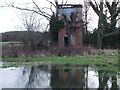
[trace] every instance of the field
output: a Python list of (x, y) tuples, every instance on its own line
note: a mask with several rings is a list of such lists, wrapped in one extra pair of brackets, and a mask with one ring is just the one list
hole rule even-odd
[[(117, 55), (97, 55), (93, 56), (81, 56), (65, 57), (36, 57), (20, 58), (3, 58), (2, 61), (4, 62), (8, 62), (2, 65), (4, 66), (1, 67), (9, 67), (14, 66), (29, 65), (42, 65), (46, 64), (59, 65), (67, 65), (65, 64), (72, 65), (94, 65), (99, 66), (101, 67), (101, 69), (111, 71), (118, 71), (119, 61), (119, 56)], [(100, 66), (104, 66), (105, 67), (103, 67)]]

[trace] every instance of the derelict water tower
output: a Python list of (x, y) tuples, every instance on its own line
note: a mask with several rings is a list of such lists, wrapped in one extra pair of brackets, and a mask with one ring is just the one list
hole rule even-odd
[(59, 20), (63, 20), (65, 25), (65, 27), (60, 29), (59, 28), (58, 35), (58, 46), (61, 47), (69, 46), (73, 46), (77, 47), (82, 46), (82, 40), (83, 42), (82, 37), (82, 33), (83, 29), (82, 31), (83, 26), (82, 13), (82, 5), (78, 4), (60, 4), (56, 3), (57, 7), (57, 15), (59, 19)]

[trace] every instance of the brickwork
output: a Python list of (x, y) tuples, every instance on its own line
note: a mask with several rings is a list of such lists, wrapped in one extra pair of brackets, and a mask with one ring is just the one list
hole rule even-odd
[(58, 37), (58, 43), (59, 47), (64, 47), (64, 38), (66, 35), (66, 28), (63, 28), (59, 30)]
[[(69, 44), (73, 45), (73, 46), (78, 47), (82, 46), (82, 29), (79, 29), (75, 30), (73, 35), (74, 39), (74, 41), (70, 40), (72, 41), (69, 41)], [(64, 47), (65, 43), (64, 37), (68, 37), (69, 38), (66, 33), (66, 28), (63, 28), (59, 30), (58, 37), (58, 46), (60, 47)], [(74, 42), (75, 42), (75, 43), (74, 44)], [(72, 43), (73, 44), (71, 44), (71, 43)]]
[(74, 32), (75, 42), (75, 46), (77, 47), (82, 46), (82, 30), (79, 29)]
[(70, 7), (65, 7), (61, 5), (58, 5), (58, 10), (57, 10), (59, 18), (59, 20), (63, 20), (65, 24), (65, 27), (61, 29), (59, 29), (58, 36), (58, 46), (61, 47), (69, 46), (73, 45), (71, 46), (75, 47), (73, 46), (78, 47), (82, 46), (82, 6), (80, 5), (65, 5)]

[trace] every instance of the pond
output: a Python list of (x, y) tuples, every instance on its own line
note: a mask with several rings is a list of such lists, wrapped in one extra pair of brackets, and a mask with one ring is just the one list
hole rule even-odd
[(98, 67), (94, 65), (83, 65), (85, 66), (77, 65), (40, 65), (38, 66), (24, 66), (16, 67), (0, 68), (0, 73), (2, 73), (0, 76), (1, 76), (2, 82), (0, 82), (0, 88), (51, 88), (49, 89), (56, 88), (106, 88), (115, 88), (120, 89), (120, 77), (118, 73), (119, 72), (105, 71), (104, 71), (96, 69)]

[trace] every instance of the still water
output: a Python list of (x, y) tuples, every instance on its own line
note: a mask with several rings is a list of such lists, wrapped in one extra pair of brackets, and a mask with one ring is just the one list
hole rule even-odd
[[(2, 82), (0, 82), (0, 88), (52, 88), (89, 88), (116, 88), (120, 89), (120, 77), (116, 74), (115, 74), (111, 76), (110, 74), (113, 73), (119, 73), (117, 72), (99, 71), (95, 70), (96, 66), (90, 66), (88, 65), (81, 69), (79, 68), (84, 66), (82, 66), (78, 65), (57, 65), (59, 66), (51, 65), (41, 65), (39, 66), (28, 66), (16, 67), (2, 68), (0, 71), (1, 75), (0, 76), (2, 80)], [(77, 69), (66, 69), (66, 67), (80, 67)]]

